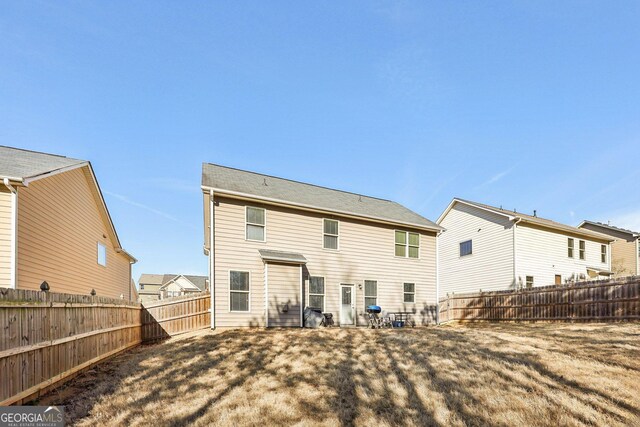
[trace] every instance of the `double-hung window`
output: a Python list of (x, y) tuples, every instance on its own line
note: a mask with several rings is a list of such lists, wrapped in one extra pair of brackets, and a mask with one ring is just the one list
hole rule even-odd
[(418, 258), (419, 256), (419, 249), (420, 237), (418, 233), (415, 233), (395, 230), (395, 255), (399, 257)]
[(246, 240), (258, 241), (265, 242), (266, 226), (266, 209), (246, 206)]
[(377, 305), (377, 281), (369, 280), (364, 280), (364, 304), (365, 308), (371, 305)]
[(461, 242), (460, 245), (460, 257), (466, 256), (472, 254), (472, 240), (466, 240), (468, 241)]
[(601, 261), (602, 263), (606, 263), (607, 261), (607, 245), (601, 245)]
[(574, 239), (572, 238), (568, 238), (568, 257), (570, 258), (574, 258)]
[(327, 219), (323, 219), (323, 248), (328, 249), (338, 250), (339, 246), (339, 223), (337, 220)]
[(321, 309), (324, 313), (325, 309), (325, 290), (324, 277), (316, 277), (312, 276), (309, 280), (309, 306), (311, 307)]
[(403, 302), (406, 303), (415, 303), (415, 283), (404, 283), (403, 286)]
[(580, 240), (579, 243), (579, 259), (581, 260), (585, 260), (585, 255), (586, 249), (585, 242), (584, 240)]
[(249, 312), (250, 286), (250, 276), (249, 272), (239, 271), (230, 271), (230, 285), (229, 289), (230, 293), (229, 297), (230, 299), (230, 303), (229, 307), (230, 311), (241, 312)]

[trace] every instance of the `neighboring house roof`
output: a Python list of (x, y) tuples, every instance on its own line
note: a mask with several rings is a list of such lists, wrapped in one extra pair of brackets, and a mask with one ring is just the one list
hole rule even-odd
[(28, 187), (29, 183), (49, 176), (82, 167), (86, 167), (89, 173), (90, 179), (94, 185), (92, 189), (97, 200), (97, 205), (106, 220), (106, 224), (117, 252), (122, 253), (135, 263), (137, 259), (123, 249), (101, 191), (96, 177), (90, 162), (83, 160), (68, 158), (63, 156), (4, 146), (0, 146), (0, 179), (7, 179), (12, 182)]
[(307, 260), (302, 254), (297, 253), (263, 249), (258, 250), (263, 261), (281, 262), (286, 263), (302, 264), (306, 264)]
[(389, 222), (429, 230), (438, 231), (443, 228), (405, 207), (392, 201), (319, 186), (238, 169), (207, 163), (203, 163), (202, 186), (203, 190), (212, 190), (216, 193), (220, 193), (233, 196), (260, 200), (266, 203), (282, 204), (317, 211), (322, 211), (351, 216), (377, 221)]
[(88, 161), (64, 157), (65, 156), (44, 153), (4, 146), (0, 146), (0, 177), (20, 182), (54, 172), (76, 167), (87, 165)]
[[(163, 287), (173, 281), (180, 277), (183, 277), (193, 284), (194, 286), (203, 291), (207, 288), (208, 276), (191, 275), (169, 274), (141, 274), (138, 283), (144, 285), (158, 285)], [(150, 294), (159, 292), (160, 291), (141, 290), (140, 293)]]
[(183, 276), (186, 278), (197, 287), (201, 290), (203, 291), (207, 289), (208, 276), (185, 275)]
[(584, 220), (577, 228), (581, 228), (585, 225), (591, 225), (599, 227), (608, 230), (629, 235), (630, 237), (635, 238), (640, 237), (640, 232), (635, 232), (631, 230), (625, 229), (594, 221)]
[(571, 226), (537, 216), (529, 215), (492, 206), (480, 203), (469, 201), (455, 197), (438, 219), (436, 223), (440, 224), (444, 218), (456, 203), (460, 203), (507, 217), (512, 221), (523, 222), (547, 228), (566, 232), (598, 240), (611, 241), (615, 240), (609, 236), (592, 231)]

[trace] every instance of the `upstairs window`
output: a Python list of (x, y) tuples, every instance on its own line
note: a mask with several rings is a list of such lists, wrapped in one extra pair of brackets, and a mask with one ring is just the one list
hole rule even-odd
[(365, 280), (364, 283), (364, 304), (365, 308), (371, 305), (377, 305), (377, 281)]
[(337, 220), (325, 219), (323, 221), (323, 248), (337, 250), (339, 242), (339, 223)]
[(325, 290), (324, 277), (315, 277), (311, 276), (309, 280), (309, 306), (311, 307), (321, 309), (324, 313), (325, 309)]
[(460, 243), (460, 257), (470, 255), (472, 254), (472, 240), (468, 240)]
[(246, 207), (246, 240), (258, 241), (265, 242), (266, 216), (265, 208)]
[(230, 293), (230, 304), (229, 309), (233, 312), (249, 312), (250, 284), (249, 272), (237, 271), (230, 271), (230, 285), (229, 289)]
[(601, 261), (602, 263), (606, 263), (607, 261), (607, 245), (601, 245)]
[(574, 258), (574, 239), (572, 238), (568, 238), (568, 257), (573, 258)]
[(404, 283), (403, 286), (403, 302), (406, 303), (415, 303), (415, 283)]
[(419, 247), (420, 237), (418, 233), (407, 232), (403, 231), (395, 231), (395, 255), (399, 257), (418, 258), (419, 256)]
[(97, 263), (102, 266), (106, 267), (107, 261), (107, 257), (106, 246), (99, 242), (97, 244)]
[(579, 259), (581, 260), (585, 260), (586, 245), (584, 240), (580, 240), (579, 243)]

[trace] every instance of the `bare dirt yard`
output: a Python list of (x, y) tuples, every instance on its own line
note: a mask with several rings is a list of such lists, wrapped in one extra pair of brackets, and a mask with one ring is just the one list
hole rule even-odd
[(94, 368), (41, 400), (39, 404), (65, 404), (70, 423), (78, 425), (330, 425), (415, 425), (428, 426), (501, 425), (508, 426), (640, 425), (640, 324), (493, 324), (487, 325), (385, 330), (345, 329), (302, 330), (235, 330), (215, 333), (206, 331), (135, 349)]

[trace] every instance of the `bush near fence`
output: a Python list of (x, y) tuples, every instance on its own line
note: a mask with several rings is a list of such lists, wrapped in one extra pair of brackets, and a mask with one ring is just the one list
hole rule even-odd
[(593, 321), (601, 322), (616, 321), (640, 321), (640, 275), (613, 280), (580, 282), (568, 285), (556, 285), (517, 290), (451, 294), (439, 301), (439, 322), (444, 323), (452, 321), (464, 322), (485, 321)]
[(50, 389), (67, 381), (82, 371), (97, 363), (144, 342), (152, 341), (210, 326), (210, 294), (205, 292), (143, 304), (98, 296), (77, 295), (4, 288), (0, 288), (0, 405), (19, 404), (33, 399)]

